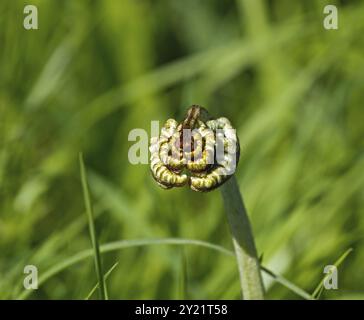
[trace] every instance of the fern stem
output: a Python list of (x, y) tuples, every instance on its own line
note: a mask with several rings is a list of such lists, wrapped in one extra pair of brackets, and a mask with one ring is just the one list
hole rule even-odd
[(239, 272), (241, 289), (242, 291), (242, 298), (246, 300), (259, 300), (264, 299), (264, 290), (260, 268), (260, 263), (258, 258), (251, 226), (235, 176), (233, 176), (220, 188), (222, 194), (224, 205), (231, 231)]

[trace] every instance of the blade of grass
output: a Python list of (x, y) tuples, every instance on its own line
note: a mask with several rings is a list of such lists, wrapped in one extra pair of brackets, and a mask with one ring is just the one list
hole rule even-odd
[[(325, 275), (318, 285), (314, 291), (312, 295), (314, 298), (315, 299), (319, 299), (324, 288), (324, 283), (327, 278), (332, 274), (330, 273), (329, 273)], [(335, 262), (333, 265), (337, 268), (338, 267), (342, 264), (342, 263), (353, 250), (353, 248), (350, 248), (344, 252)]]
[(79, 158), (81, 178), (83, 190), (87, 216), (88, 218), (90, 235), (92, 243), (94, 255), (96, 272), (97, 273), (100, 291), (100, 297), (102, 300), (106, 300), (107, 294), (102, 269), (102, 264), (99, 246), (97, 237), (95, 227), (93, 216), (93, 209), (90, 197), (89, 188), (87, 180), (87, 176), (82, 153), (80, 153)]
[[(109, 276), (116, 267), (118, 264), (118, 262), (117, 262), (105, 273), (104, 278), (105, 283)], [(94, 293), (97, 289), (98, 287), (99, 289), (99, 283), (96, 283), (96, 284), (89, 293), (86, 297), (85, 300), (89, 300)]]
[[(231, 257), (235, 257), (235, 253), (221, 246), (199, 240), (175, 238), (166, 238), (164, 239), (146, 239), (122, 240), (108, 243), (100, 246), (100, 252), (104, 253), (135, 247), (157, 245), (190, 245), (204, 247), (221, 253)], [(60, 262), (41, 274), (38, 280), (38, 287), (44, 283), (49, 279), (66, 269), (76, 264), (93, 256), (93, 250), (89, 249), (80, 252), (66, 259), (64, 259)], [(270, 276), (271, 276), (279, 283), (291, 290), (293, 288), (295, 293), (305, 299), (310, 296), (310, 295), (290, 282), (290, 281), (281, 276), (277, 276), (266, 268), (262, 267), (262, 271), (266, 272)], [(30, 290), (24, 290), (16, 299), (25, 299), (35, 291)], [(286, 283), (290, 283), (289, 287)]]
[(314, 300), (313, 296), (312, 296), (308, 293), (288, 280), (281, 276), (276, 274), (270, 270), (263, 266), (261, 266), (261, 270), (265, 272), (267, 275), (271, 276), (274, 280), (298, 295), (299, 296), (307, 300)]

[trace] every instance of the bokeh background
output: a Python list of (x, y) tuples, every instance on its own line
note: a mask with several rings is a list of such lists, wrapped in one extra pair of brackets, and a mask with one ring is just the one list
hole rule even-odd
[[(333, 264), (349, 247), (354, 249), (339, 268), (339, 290), (323, 291), (322, 299), (364, 298), (364, 116), (363, 112), (364, 84), (364, 1), (278, 0), (120, 0), (78, 1), (32, 0), (39, 10), (39, 29), (28, 31), (23, 28), (23, 8), (29, 1), (7, 0), (0, 4), (0, 298), (83, 299), (97, 282), (93, 260), (89, 258), (65, 268), (47, 278), (36, 291), (23, 295), (24, 266), (31, 263), (38, 267), (40, 277), (52, 267), (61, 267), (64, 261), (91, 247), (79, 173), (78, 152), (83, 151), (88, 171), (100, 244), (131, 239), (153, 239), (171, 237), (202, 240), (233, 250), (219, 190), (206, 194), (195, 193), (187, 188), (166, 191), (159, 189), (149, 173), (148, 165), (131, 165), (128, 160), (128, 151), (133, 142), (128, 141), (128, 133), (135, 128), (143, 128), (149, 133), (151, 120), (181, 119), (190, 104), (203, 104), (213, 115), (229, 117), (237, 128), (242, 147), (242, 154), (237, 176), (251, 219), (259, 252), (263, 257), (263, 264), (311, 293), (322, 278), (324, 265)], [(103, 255), (104, 271), (119, 262), (107, 280), (110, 297), (114, 299), (198, 299), (237, 299), (240, 295), (237, 267), (234, 258), (197, 246), (154, 245), (118, 250)], [(336, 4), (339, 11), (339, 30), (323, 29), (323, 9), (325, 4)], [(266, 278), (269, 299), (300, 298), (290, 290)]]

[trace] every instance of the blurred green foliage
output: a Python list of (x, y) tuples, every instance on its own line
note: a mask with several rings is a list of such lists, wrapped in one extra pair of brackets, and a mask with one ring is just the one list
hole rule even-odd
[[(349, 247), (355, 249), (339, 269), (339, 290), (323, 291), (323, 298), (364, 298), (363, 266), (364, 262), (364, 116), (363, 112), (364, 84), (364, 5), (363, 1), (283, 0), (154, 0), (118, 0), (79, 1), (31, 0), (39, 9), (39, 30), (26, 31), (23, 27), (23, 8), (29, 1), (11, 0), (0, 2), (0, 298), (16, 298), (22, 290), (24, 264), (35, 264), (41, 273), (78, 252), (91, 247), (83, 201), (77, 156), (80, 149), (84, 152), (95, 209), (97, 229), (101, 245), (114, 240), (177, 237), (204, 240), (231, 249), (232, 245), (219, 191), (201, 195), (186, 189), (160, 190), (152, 179), (147, 165), (131, 165), (128, 161), (128, 132), (135, 127), (150, 130), (150, 120), (180, 119), (190, 104), (202, 104), (214, 115), (228, 117), (238, 129), (242, 150), (237, 176), (250, 214), (259, 252), (263, 255), (265, 265), (311, 293), (322, 278), (324, 265), (331, 264)], [(155, 298), (181, 298), (181, 273), (183, 277), (183, 296), (189, 298), (235, 299), (240, 296), (237, 268), (234, 259), (205, 248), (158, 245), (126, 249), (102, 255), (105, 270), (119, 262), (107, 281), (110, 297), (116, 299)], [(61, 299), (86, 297), (95, 284), (96, 278), (92, 259), (87, 259), (49, 278), (30, 298)], [(339, 30), (323, 29), (323, 6), (328, 3), (337, 5), (339, 10)], [(267, 297), (273, 299), (297, 298), (296, 294), (267, 279)]]

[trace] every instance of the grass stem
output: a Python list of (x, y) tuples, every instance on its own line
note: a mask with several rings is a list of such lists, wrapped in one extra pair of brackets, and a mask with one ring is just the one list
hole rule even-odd
[(258, 258), (253, 235), (250, 223), (243, 201), (235, 176), (232, 176), (225, 184), (220, 187), (226, 212), (232, 235), (234, 248), (238, 266), (243, 300), (259, 300), (264, 299), (264, 289), (260, 269), (260, 263)]
[(100, 297), (103, 301), (107, 299), (107, 295), (105, 282), (102, 270), (102, 264), (99, 245), (96, 233), (93, 215), (93, 209), (90, 196), (88, 183), (87, 180), (87, 176), (82, 153), (80, 153), (79, 158), (81, 178), (87, 215), (89, 224), (89, 228), (94, 254), (96, 272), (98, 277), (98, 281), (100, 290)]

